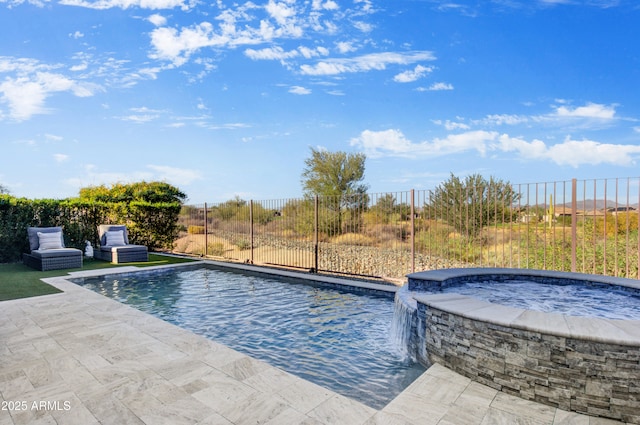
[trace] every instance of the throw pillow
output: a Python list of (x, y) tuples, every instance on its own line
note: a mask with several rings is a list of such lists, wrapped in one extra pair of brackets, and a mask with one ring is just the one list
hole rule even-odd
[(119, 230), (117, 231), (108, 231), (105, 233), (106, 237), (106, 245), (109, 246), (125, 246), (124, 234), (124, 230)]
[(37, 232), (38, 237), (39, 241), (39, 250), (60, 249), (62, 248), (62, 232), (57, 232), (47, 233)]

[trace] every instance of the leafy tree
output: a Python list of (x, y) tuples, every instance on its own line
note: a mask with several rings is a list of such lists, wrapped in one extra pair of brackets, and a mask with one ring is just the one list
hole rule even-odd
[(429, 216), (442, 219), (452, 226), (460, 233), (471, 238), (477, 237), (482, 230), (483, 226), (504, 222), (510, 222), (516, 219), (517, 213), (512, 207), (520, 198), (520, 194), (515, 192), (511, 184), (491, 177), (487, 180), (478, 174), (471, 175), (462, 180), (451, 173), (450, 179), (439, 186), (435, 189), (425, 208)]
[(311, 148), (311, 156), (305, 160), (305, 168), (302, 174), (303, 193), (307, 196), (332, 196), (341, 197), (366, 194), (367, 185), (360, 183), (364, 178), (365, 162), (366, 158), (365, 154), (349, 154), (345, 152), (331, 152), (324, 150)]
[(363, 183), (366, 157), (363, 153), (351, 154), (342, 151), (330, 152), (326, 150), (311, 148), (311, 156), (305, 160), (305, 168), (302, 174), (303, 191), (307, 199), (316, 196), (322, 197), (322, 208), (326, 210), (330, 216), (336, 218), (328, 234), (335, 234), (343, 231), (343, 222), (352, 231), (356, 231), (361, 218), (359, 213), (366, 209), (368, 202), (368, 197), (366, 193), (368, 186)]
[(9, 194), (9, 190), (4, 185), (0, 184), (0, 194)]
[(186, 194), (181, 191), (176, 187), (164, 182), (147, 182), (143, 181), (127, 184), (118, 183), (108, 187), (104, 185), (96, 186), (92, 186), (80, 189), (79, 199), (84, 201), (103, 202), (130, 202), (137, 201), (148, 202), (153, 204), (160, 203), (177, 203), (182, 204), (187, 198)]
[(410, 205), (403, 203), (397, 203), (396, 197), (392, 194), (388, 193), (381, 196), (377, 199), (376, 204), (371, 208), (389, 218), (386, 220), (391, 220), (397, 218), (401, 220), (406, 220), (410, 217), (411, 209)]
[(236, 218), (240, 215), (241, 210), (247, 206), (247, 202), (237, 195), (232, 199), (224, 202), (212, 208), (214, 216), (223, 220), (227, 221)]

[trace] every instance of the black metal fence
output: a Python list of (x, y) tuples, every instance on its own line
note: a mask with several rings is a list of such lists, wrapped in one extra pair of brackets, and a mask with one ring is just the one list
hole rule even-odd
[(181, 235), (173, 246), (176, 252), (250, 263), (354, 275), (400, 279), (412, 271), (457, 267), (516, 267), (580, 272), (634, 278), (638, 278), (640, 242), (638, 235), (639, 224), (640, 178), (597, 179), (509, 185), (509, 189), (488, 186), (465, 188), (446, 192), (441, 189), (369, 194), (350, 197), (318, 197), (259, 201), (235, 199), (221, 203), (184, 206), (180, 216)]

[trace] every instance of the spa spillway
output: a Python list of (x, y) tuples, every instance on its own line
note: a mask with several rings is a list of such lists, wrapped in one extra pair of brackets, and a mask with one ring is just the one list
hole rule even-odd
[[(640, 424), (640, 321), (633, 315), (616, 319), (547, 312), (498, 304), (469, 295), (456, 294), (456, 288), (469, 284), (493, 282), (509, 287), (509, 283), (527, 281), (542, 285), (578, 286), (587, 289), (622, 294), (625, 311), (640, 313), (640, 281), (587, 274), (517, 269), (474, 268), (470, 269), (451, 269), (421, 272), (408, 275), (408, 284), (399, 289), (396, 299), (396, 314), (407, 315), (398, 323), (405, 323), (406, 346), (411, 354), (424, 364), (438, 363), (483, 384), (510, 394), (570, 411)], [(517, 293), (515, 284), (511, 292)]]

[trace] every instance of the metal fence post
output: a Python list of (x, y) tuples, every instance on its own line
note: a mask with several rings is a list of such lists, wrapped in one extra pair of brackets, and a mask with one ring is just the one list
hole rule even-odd
[(410, 193), (411, 199), (411, 213), (410, 211), (411, 217), (411, 272), (415, 274), (415, 258), (416, 260), (415, 251), (415, 192), (412, 188)]
[(571, 210), (571, 271), (576, 273), (577, 255), (577, 190), (577, 179), (573, 178), (572, 181), (572, 187)]
[(319, 261), (318, 257), (319, 255), (319, 229), (318, 231), (319, 225), (319, 202), (318, 197), (319, 196), (315, 195), (314, 200), (314, 272), (318, 273)]
[(250, 222), (250, 263), (253, 264), (254, 262), (254, 228), (253, 207), (253, 200), (250, 200), (249, 206), (250, 210), (249, 212), (250, 214), (250, 218), (249, 216)]
[(204, 206), (204, 232), (205, 236), (204, 238), (205, 240), (204, 253), (205, 259), (208, 255), (208, 229), (207, 208), (207, 204), (205, 201)]

